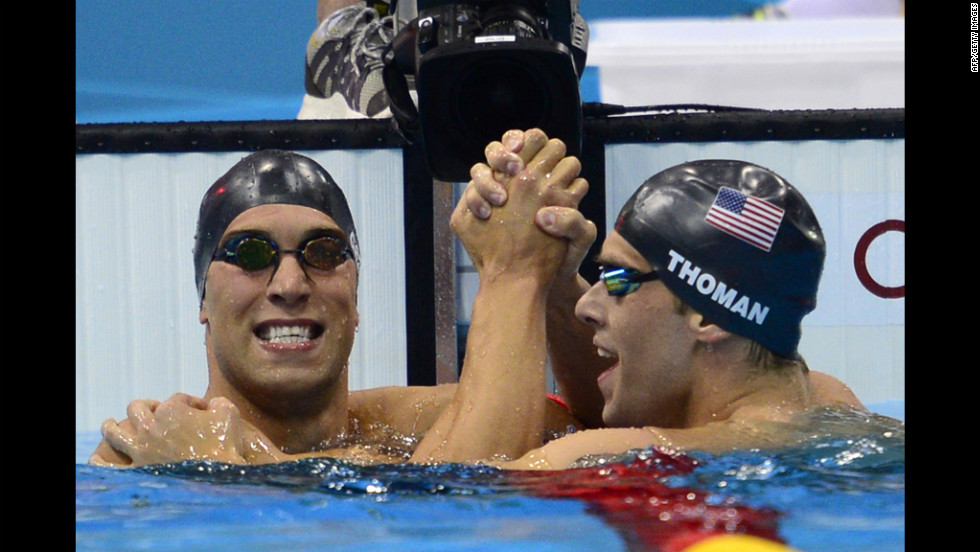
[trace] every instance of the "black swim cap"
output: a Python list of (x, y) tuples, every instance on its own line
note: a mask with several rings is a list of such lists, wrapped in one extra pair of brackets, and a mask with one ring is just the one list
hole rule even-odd
[(359, 264), (359, 250), (354, 223), (345, 196), (328, 172), (312, 159), (296, 153), (277, 150), (263, 150), (243, 158), (209, 188), (201, 202), (194, 248), (195, 276), (199, 299), (203, 301), (207, 271), (227, 226), (241, 213), (253, 207), (266, 204), (292, 204), (314, 208), (331, 217), (346, 234), (356, 264)]
[(615, 230), (646, 258), (675, 295), (722, 328), (755, 341), (778, 356), (797, 359), (802, 318), (814, 309), (826, 251), (823, 235), (813, 211), (800, 192), (773, 171), (750, 163), (731, 160), (707, 160), (682, 163), (652, 176), (628, 200), (616, 220)]

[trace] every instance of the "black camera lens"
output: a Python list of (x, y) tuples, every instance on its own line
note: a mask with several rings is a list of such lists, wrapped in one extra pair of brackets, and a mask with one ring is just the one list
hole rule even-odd
[(503, 2), (499, 4), (493, 4), (481, 18), (482, 30), (479, 34), (483, 36), (502, 35), (510, 35), (523, 38), (546, 38), (546, 30), (539, 22), (537, 17), (522, 3)]
[[(419, 0), (419, 18), (397, 34), (385, 56), (384, 80), (397, 126), (410, 140), (421, 139), (429, 169), (436, 178), (465, 183), (472, 165), (483, 160), (485, 146), (508, 130), (539, 128), (551, 137), (563, 140), (570, 155), (579, 155), (581, 145), (582, 113), (578, 78), (585, 59), (581, 40), (573, 41), (569, 35), (572, 23), (571, 0)], [(407, 74), (415, 76), (417, 103), (410, 97)]]
[(456, 90), (452, 93), (454, 122), (463, 129), (462, 136), (484, 147), (488, 137), (498, 137), (511, 128), (527, 129), (541, 126), (551, 112), (548, 89), (531, 67), (513, 58), (487, 59), (471, 68), (459, 77)]

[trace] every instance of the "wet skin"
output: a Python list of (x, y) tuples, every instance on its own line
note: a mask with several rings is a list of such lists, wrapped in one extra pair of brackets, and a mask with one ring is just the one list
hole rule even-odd
[[(206, 291), (199, 318), (206, 326), (209, 354), (210, 385), (205, 398), (223, 395), (247, 410), (249, 405), (280, 415), (304, 415), (321, 410), (332, 400), (347, 393), (346, 368), (358, 320), (356, 304), (357, 275), (354, 260), (348, 259), (336, 268), (325, 270), (302, 264), (295, 254), (281, 254), (278, 265), (250, 272), (228, 262), (214, 261), (209, 268)], [(326, 234), (344, 236), (335, 221), (321, 211), (297, 205), (270, 204), (251, 208), (234, 219), (220, 242), (241, 234), (257, 234), (273, 239), (281, 250), (294, 249), (311, 237)], [(296, 334), (288, 338), (271, 338), (275, 333)]]
[[(691, 386), (691, 374), (687, 368), (696, 339), (688, 328), (688, 318), (678, 312), (673, 296), (660, 281), (644, 282), (635, 292), (622, 296), (611, 296), (600, 280), (576, 304), (576, 316), (593, 327), (595, 334), (593, 342), (602, 356), (616, 359), (615, 364), (598, 376), (598, 384), (604, 399), (603, 420), (609, 427), (632, 427), (646, 425), (675, 428), (681, 424)], [(645, 273), (652, 269), (647, 260), (613, 230), (608, 236), (597, 259), (602, 265), (629, 268)]]

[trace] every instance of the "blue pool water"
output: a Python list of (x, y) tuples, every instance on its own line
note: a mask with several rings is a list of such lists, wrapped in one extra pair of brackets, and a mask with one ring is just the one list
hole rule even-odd
[[(673, 455), (650, 450), (594, 462), (582, 468), (560, 472), (524, 474), (476, 466), (357, 466), (334, 460), (308, 460), (280, 465), (243, 467), (205, 462), (188, 462), (136, 470), (119, 470), (89, 466), (84, 463), (99, 438), (97, 434), (79, 434), (76, 446), (76, 551), (266, 551), (361, 550), (384, 551), (596, 551), (673, 550), (689, 536), (701, 532), (742, 532), (779, 540), (802, 551), (892, 552), (905, 550), (905, 460), (904, 423), (885, 424), (869, 423), (868, 435), (813, 440), (804, 447), (774, 452), (751, 451), (724, 455)], [(905, 419), (902, 404), (887, 414)]]

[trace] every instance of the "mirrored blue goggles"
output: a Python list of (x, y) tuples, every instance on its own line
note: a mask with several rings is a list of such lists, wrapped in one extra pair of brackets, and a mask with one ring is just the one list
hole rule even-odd
[(636, 270), (622, 267), (600, 267), (601, 271), (599, 275), (600, 280), (605, 284), (608, 294), (612, 296), (625, 296), (637, 290), (643, 282), (652, 281), (659, 278), (658, 274), (654, 271), (647, 273), (642, 273)]
[(213, 258), (236, 265), (247, 271), (258, 271), (273, 265), (278, 266), (281, 254), (296, 254), (301, 264), (324, 270), (334, 269), (353, 256), (352, 252), (345, 240), (337, 236), (327, 235), (314, 237), (300, 244), (299, 248), (290, 250), (281, 250), (273, 240), (258, 235), (244, 235), (230, 239), (220, 248)]

